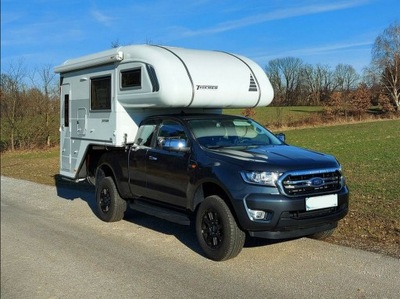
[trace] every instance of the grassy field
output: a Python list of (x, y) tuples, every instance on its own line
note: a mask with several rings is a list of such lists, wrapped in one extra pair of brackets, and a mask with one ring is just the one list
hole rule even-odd
[[(400, 120), (387, 120), (380, 121), (313, 128), (289, 130), (285, 131), (288, 143), (335, 155), (341, 163), (351, 192), (350, 211), (346, 218), (340, 222), (338, 230), (328, 241), (339, 244), (384, 253), (400, 258), (400, 199), (398, 187), (400, 176)], [(30, 152), (18, 152), (2, 154), (1, 171), (2, 175), (24, 179), (54, 186), (54, 177), (58, 172), (58, 148), (49, 150)]]
[[(289, 125), (294, 124), (303, 120), (312, 118), (314, 115), (317, 116), (323, 111), (323, 107), (319, 106), (299, 106), (277, 107), (259, 107), (254, 109), (255, 115), (251, 117), (261, 124), (267, 126), (276, 126)], [(225, 114), (239, 115), (243, 115), (244, 109), (224, 109)]]
[(48, 185), (55, 185), (55, 177), (59, 171), (59, 147), (48, 149), (47, 150), (27, 151), (19, 151), (2, 153), (1, 158), (1, 175), (32, 181)]

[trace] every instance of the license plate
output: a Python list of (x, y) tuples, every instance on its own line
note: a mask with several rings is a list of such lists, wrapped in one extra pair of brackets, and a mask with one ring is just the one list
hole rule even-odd
[(338, 206), (338, 198), (337, 194), (332, 194), (334, 195), (326, 195), (311, 197), (306, 198), (305, 202), (306, 206), (306, 211), (310, 211), (320, 209), (334, 207)]

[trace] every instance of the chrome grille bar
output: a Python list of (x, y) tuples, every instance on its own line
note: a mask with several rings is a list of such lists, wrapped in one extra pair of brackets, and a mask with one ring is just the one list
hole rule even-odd
[(312, 170), (291, 172), (285, 173), (278, 179), (277, 184), (281, 192), (282, 193), (288, 196), (309, 195), (315, 195), (338, 191), (342, 188), (344, 179), (341, 173), (340, 169), (326, 169), (322, 170)]

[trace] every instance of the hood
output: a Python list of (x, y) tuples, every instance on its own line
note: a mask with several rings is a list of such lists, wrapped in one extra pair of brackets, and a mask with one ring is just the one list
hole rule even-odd
[(285, 145), (277, 145), (273, 146), (256, 146), (236, 148), (222, 148), (210, 150), (210, 153), (219, 159), (229, 163), (233, 163), (239, 165), (242, 169), (261, 170), (265, 170), (265, 166), (271, 171), (278, 171), (282, 172), (294, 170), (330, 168), (340, 167), (337, 161), (333, 156), (293, 146)]

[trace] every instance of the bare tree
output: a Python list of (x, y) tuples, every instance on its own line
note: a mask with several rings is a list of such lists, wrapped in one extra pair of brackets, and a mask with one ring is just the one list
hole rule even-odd
[(38, 98), (37, 105), (38, 105), (37, 110), (39, 115), (42, 116), (43, 122), (42, 130), (45, 137), (45, 142), (47, 146), (51, 146), (51, 136), (50, 132), (52, 131), (51, 124), (55, 122), (51, 119), (55, 117), (53, 103), (56, 98), (58, 98), (57, 94), (58, 86), (56, 80), (56, 76), (52, 69), (52, 65), (45, 65), (41, 68), (36, 70), (32, 79), (33, 85), (40, 91), (39, 95), (42, 95)]
[(317, 75), (316, 74), (315, 69), (312, 65), (308, 64), (302, 68), (301, 75), (302, 84), (306, 90), (307, 92), (307, 102), (310, 104), (316, 105), (319, 103), (320, 97), (320, 81)]
[(278, 66), (277, 60), (273, 60), (268, 62), (268, 64), (265, 69), (274, 90), (274, 104), (279, 105), (283, 103), (284, 93), (285, 95), (285, 89), (283, 85), (282, 75), (280, 71), (279, 64)]
[(395, 22), (383, 31), (376, 39), (372, 49), (372, 64), (375, 69), (381, 76), (381, 82), (384, 92), (392, 102), (398, 112), (400, 105), (400, 25)]
[[(25, 78), (26, 71), (22, 60), (17, 63), (10, 63), (7, 74), (1, 74), (1, 95), (0, 102), (1, 108), (2, 128), (3, 134), (5, 130), (9, 136), (8, 146), (12, 151), (15, 150), (16, 140), (16, 136), (21, 122), (26, 111), (24, 108), (24, 96), (25, 88), (23, 83)], [(6, 128), (3, 128), (3, 121), (5, 122)]]
[(329, 66), (325, 65), (317, 64), (316, 66), (308, 65), (302, 68), (302, 78), (301, 76), (302, 83), (307, 92), (310, 104), (317, 105), (324, 101), (328, 99), (332, 91), (334, 90), (333, 85), (333, 77), (332, 72)]
[(328, 99), (331, 93), (337, 90), (337, 85), (335, 82), (334, 77), (334, 73), (329, 65), (318, 65), (319, 71), (321, 75), (320, 75), (322, 79), (322, 91), (321, 100), (326, 101), (324, 100)]
[[(381, 94), (381, 90), (380, 75), (376, 72), (374, 68), (370, 66), (371, 67), (368, 67), (364, 68), (362, 78), (362, 83), (366, 84), (369, 89), (370, 90), (372, 99), (371, 100), (374, 105), (378, 105), (380, 101), (382, 98)], [(385, 103), (387, 99), (387, 96), (385, 96)], [(391, 108), (394, 108), (393, 104)]]
[(27, 72), (22, 61), (18, 63), (10, 63), (7, 73), (1, 74), (1, 96), (0, 100), (1, 108), (1, 150), (29, 149), (35, 147), (41, 147), (45, 145), (51, 145), (53, 139), (58, 141), (59, 114), (58, 83), (50, 65), (48, 65), (37, 71), (32, 73)]
[(274, 88), (278, 87), (278, 91), (282, 93), (282, 100), (283, 104), (288, 105), (295, 104), (298, 99), (298, 93), (300, 86), (301, 81), (300, 80), (301, 71), (303, 63), (301, 59), (297, 58), (289, 57), (281, 58), (270, 61), (266, 69), (267, 73), (269, 74), (274, 87)]
[(337, 88), (341, 91), (349, 91), (356, 88), (357, 85), (360, 78), (360, 77), (355, 70), (351, 65), (344, 64), (340, 64), (336, 66), (334, 73), (334, 78), (336, 85)]

